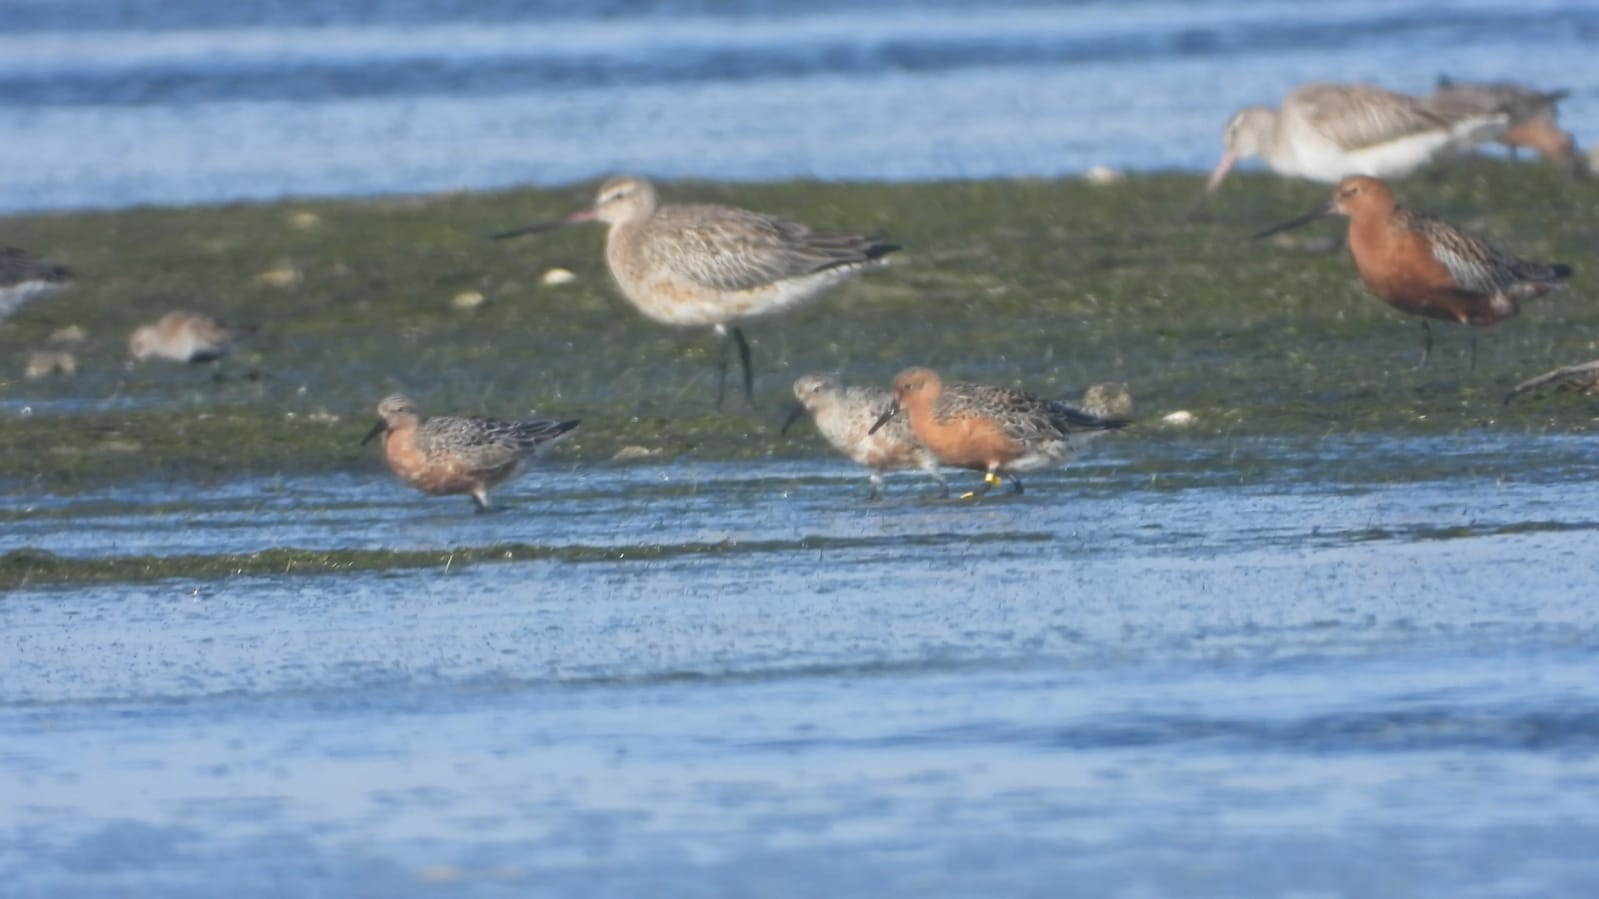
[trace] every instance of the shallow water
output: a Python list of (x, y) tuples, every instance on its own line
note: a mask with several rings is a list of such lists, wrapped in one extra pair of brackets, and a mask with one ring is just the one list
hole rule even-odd
[(1599, 76), (1588, 62), (1599, 9), (1581, 0), (1302, 3), (1147, 0), (982, 6), (927, 0), (870, 4), (751, 1), (632, 4), (379, 2), (233, 3), (73, 0), (0, 7), (1, 212), (314, 195), (349, 196), (567, 183), (625, 170), (666, 177), (767, 180), (800, 178), (902, 180), (1066, 175), (1100, 164), (1133, 169), (1206, 169), (1217, 161), (1222, 126), (1237, 107), (1276, 101), (1295, 85), (1312, 80), (1368, 81), (1426, 93), (1440, 73), (1483, 80), (1513, 79), (1570, 91), (1563, 119), (1583, 147), (1599, 138)]
[[(1599, 836), (1599, 608), (1593, 601), (1599, 448), (1591, 439), (1464, 434), (1459, 437), (1108, 441), (1078, 467), (1029, 479), (1027, 493), (971, 503), (937, 500), (925, 478), (897, 477), (886, 502), (863, 504), (864, 479), (844, 461), (544, 467), (501, 493), (507, 512), (473, 516), (466, 500), (420, 498), (379, 475), (243, 481), (201, 497), (163, 483), (30, 501), (6, 526), (27, 544), (70, 556), (239, 552), (274, 546), (444, 548), (508, 543), (611, 546), (625, 555), (605, 561), (492, 563), (346, 575), (175, 578), (147, 584), (16, 589), (0, 600), (0, 781), (0, 870), (14, 895), (431, 894), (572, 896), (1031, 895), (1184, 896), (1591, 896), (1599, 881), (1591, 850)], [(626, 559), (630, 546), (675, 550)]]

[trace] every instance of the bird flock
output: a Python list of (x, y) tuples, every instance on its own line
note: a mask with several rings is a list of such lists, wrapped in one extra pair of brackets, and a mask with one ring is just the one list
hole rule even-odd
[[(1368, 85), (1319, 83), (1297, 87), (1276, 107), (1248, 107), (1231, 116), (1223, 132), (1224, 151), (1194, 208), (1218, 192), (1237, 162), (1257, 156), (1276, 174), (1336, 184), (1329, 203), (1254, 235), (1261, 239), (1325, 216), (1348, 217), (1347, 247), (1360, 281), (1375, 298), (1420, 320), (1426, 331), (1421, 363), (1426, 365), (1432, 347), (1431, 320), (1483, 328), (1517, 316), (1523, 302), (1560, 287), (1573, 271), (1563, 263), (1528, 261), (1435, 217), (1405, 208), (1385, 181), (1490, 141), (1532, 149), (1550, 163), (1578, 172), (1582, 166), (1574, 141), (1557, 125), (1556, 104), (1564, 95), (1511, 84), (1473, 84), (1441, 80), (1433, 94), (1417, 98)], [(606, 225), (604, 259), (620, 294), (648, 319), (672, 327), (710, 327), (718, 339), (716, 407), (725, 405), (730, 352), (737, 352), (745, 401), (753, 404), (754, 369), (744, 327), (815, 301), (833, 287), (888, 262), (899, 246), (878, 237), (818, 230), (782, 217), (720, 205), (663, 203), (648, 179), (620, 175), (601, 183), (592, 205), (557, 219), (492, 234), (501, 240), (591, 221)], [(1021, 474), (1067, 463), (1092, 440), (1132, 424), (1128, 418), (998, 386), (945, 381), (931, 368), (911, 365), (888, 386), (846, 385), (830, 375), (806, 374), (792, 384), (796, 403), (782, 433), (808, 412), (826, 442), (869, 471), (870, 497), (879, 497), (888, 471), (921, 470), (949, 494), (942, 466), (980, 472), (983, 480), (961, 497), (973, 499), (1006, 482), (1020, 494)], [(468, 494), (480, 512), (492, 509), (488, 493), (578, 426), (579, 422), (424, 415), (409, 398), (394, 393), (377, 405), (378, 419), (362, 443), (380, 438), (386, 464), (401, 481), (427, 494)], [(176, 310), (129, 336), (129, 357), (193, 363), (216, 360), (256, 329), (230, 326), (202, 313)], [(15, 248), (0, 248), (0, 319), (73, 282), (71, 271)], [(1566, 367), (1517, 386), (1511, 397), (1548, 385), (1593, 387), (1599, 380), (1599, 362)]]

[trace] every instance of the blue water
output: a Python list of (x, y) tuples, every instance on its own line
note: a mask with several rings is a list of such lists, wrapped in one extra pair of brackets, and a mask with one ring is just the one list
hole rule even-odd
[(1220, 127), (1239, 105), (1272, 101), (1307, 80), (1359, 80), (1422, 93), (1440, 73), (1569, 88), (1563, 121), (1583, 145), (1599, 140), (1599, 70), (1589, 64), (1599, 29), (1599, 7), (1585, 0), (1300, 3), (1295, 0), (1088, 0), (1072, 3), (840, 2), (462, 3), (427, 0), (301, 3), (102, 0), (10, 0), (0, 13), (0, 211), (190, 203), (302, 195), (394, 194), (580, 181), (623, 170), (667, 177), (909, 179), (1067, 175), (1101, 164), (1137, 170), (1209, 168), (1218, 156)]
[[(5, 528), (22, 542), (69, 557), (252, 551), (275, 546), (436, 548), (441, 563), (419, 570), (321, 575), (179, 576), (155, 583), (15, 589), (0, 599), (0, 878), (7, 896), (950, 897), (1590, 897), (1599, 892), (1599, 660), (1598, 445), (1586, 437), (1468, 434), (1457, 437), (1105, 442), (1083, 465), (1031, 478), (1027, 494), (974, 504), (933, 499), (925, 477), (895, 477), (884, 502), (864, 504), (865, 478), (845, 460), (543, 466), (499, 494), (508, 511), (480, 517), (463, 498), (431, 499), (398, 488), (385, 473), (239, 481), (200, 495), (191, 484), (133, 483), (10, 509)], [(449, 548), (507, 543), (612, 548), (609, 559), (448, 565)], [(676, 552), (632, 557), (638, 544)]]

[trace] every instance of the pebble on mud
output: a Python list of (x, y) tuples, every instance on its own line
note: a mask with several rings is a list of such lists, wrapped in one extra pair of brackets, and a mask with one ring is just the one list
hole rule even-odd
[(1193, 424), (1197, 419), (1194, 414), (1186, 410), (1179, 410), (1168, 414), (1160, 420), (1165, 424), (1177, 427), (1185, 427)]
[(628, 461), (660, 456), (664, 450), (658, 448), (652, 449), (637, 445), (629, 445), (623, 447), (612, 456), (613, 461)]
[(557, 286), (575, 282), (577, 279), (574, 273), (567, 269), (558, 267), (547, 270), (540, 278), (540, 284), (544, 286)]
[(1104, 165), (1093, 165), (1082, 174), (1083, 180), (1091, 184), (1104, 186), (1122, 183), (1128, 178), (1123, 171)]
[(259, 273), (255, 276), (255, 280), (259, 283), (273, 287), (286, 288), (298, 285), (302, 278), (301, 272), (295, 266), (284, 264)]
[(475, 309), (483, 305), (485, 301), (485, 295), (478, 291), (464, 291), (454, 295), (450, 301), (451, 307), (458, 310), (470, 310)]

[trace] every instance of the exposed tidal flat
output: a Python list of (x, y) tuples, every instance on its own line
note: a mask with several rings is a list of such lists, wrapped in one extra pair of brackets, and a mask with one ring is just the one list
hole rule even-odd
[[(713, 409), (715, 340), (707, 329), (668, 329), (643, 319), (617, 295), (604, 269), (597, 226), (497, 242), (486, 235), (522, 222), (551, 218), (588, 201), (588, 186), (350, 201), (318, 201), (17, 216), (6, 220), (6, 239), (73, 266), (80, 284), (0, 326), (5, 441), (0, 442), (0, 472), (14, 521), (43, 513), (37, 499), (130, 483), (161, 484), (168, 504), (200, 499), (228, 480), (345, 473), (386, 481), (376, 451), (358, 445), (378, 397), (402, 389), (437, 414), (548, 415), (585, 420), (550, 460), (513, 489), (537, 494), (539, 482), (610, 461), (624, 447), (644, 447), (663, 463), (828, 456), (810, 428), (778, 437), (794, 377), (807, 371), (838, 371), (847, 381), (885, 384), (901, 366), (931, 364), (949, 375), (1073, 399), (1091, 382), (1125, 382), (1135, 394), (1139, 424), (1116, 441), (1122, 470), (1156, 479), (1188, 464), (1140, 448), (1172, 444), (1201, 455), (1235, 454), (1255, 439), (1480, 434), (1486, 438), (1587, 433), (1597, 422), (1590, 402), (1562, 395), (1501, 404), (1506, 389), (1529, 374), (1599, 354), (1599, 310), (1587, 287), (1586, 254), (1599, 243), (1599, 185), (1534, 165), (1462, 159), (1399, 184), (1403, 202), (1445, 215), (1527, 257), (1570, 261), (1579, 272), (1570, 288), (1528, 304), (1521, 318), (1479, 333), (1478, 365), (1471, 369), (1467, 328), (1435, 324), (1439, 348), (1431, 365), (1417, 368), (1421, 327), (1364, 294), (1341, 247), (1342, 219), (1269, 242), (1248, 240), (1249, 233), (1323, 201), (1326, 188), (1265, 176), (1238, 179), (1191, 219), (1183, 219), (1199, 188), (1191, 175), (1140, 175), (1113, 185), (1031, 179), (919, 184), (665, 184), (667, 200), (723, 202), (777, 212), (814, 225), (886, 235), (906, 246), (887, 269), (870, 273), (795, 314), (755, 324), (757, 407)], [(212, 366), (126, 365), (126, 334), (171, 308), (193, 308), (263, 328), (236, 356)], [(1487, 457), (1419, 456), (1362, 472), (1374, 481), (1453, 476), (1459, 467), (1512, 480), (1525, 472)], [(72, 324), (86, 329), (78, 376), (26, 381), (19, 377), (25, 353)], [(7, 561), (7, 582), (93, 576), (90, 570), (22, 554)], [(556, 266), (576, 273), (574, 283), (543, 285), (540, 275)], [(1168, 428), (1160, 419), (1176, 409), (1193, 413), (1192, 425)], [(1272, 478), (1269, 462), (1239, 474), (1240, 483)], [(451, 302), (462, 293), (482, 296), (470, 309)]]
[[(1599, 354), (1591, 277), (1599, 186), (1532, 165), (1464, 159), (1398, 182), (1399, 196), (1528, 257), (1574, 264), (1573, 283), (1481, 334), (1475, 370), (1465, 329), (1440, 324), (1431, 365), (1419, 369), (1421, 327), (1363, 293), (1330, 224), (1260, 243), (1246, 235), (1326, 200), (1326, 188), (1262, 176), (1236, 178), (1191, 222), (1196, 175), (1135, 175), (1115, 186), (1046, 180), (887, 184), (662, 184), (669, 201), (719, 201), (896, 239), (905, 253), (796, 314), (754, 326), (757, 406), (715, 412), (712, 335), (647, 323), (607, 283), (595, 228), (495, 243), (484, 235), (585, 204), (591, 188), (10, 217), (3, 238), (74, 267), (80, 284), (0, 324), (0, 587), (0, 871), (9, 895), (1024, 896), (1182, 896), (1593, 896), (1599, 835), (1599, 553), (1599, 447), (1593, 398), (1558, 393), (1500, 402), (1522, 377)], [(880, 384), (906, 364), (1071, 399), (1095, 381), (1126, 382), (1139, 420), (1068, 468), (1027, 477), (1028, 493), (959, 503), (916, 473), (890, 477), (886, 499), (867, 504), (865, 472), (828, 450), (807, 424), (779, 437), (793, 377), (817, 369)], [(397, 388), (436, 412), (581, 417), (585, 424), (477, 516), (465, 497), (425, 498), (396, 482), (362, 438), (379, 398)], [(177, 306), (263, 325), (237, 355), (211, 367), (124, 366), (127, 331)], [(76, 377), (23, 381), (21, 355), (73, 323), (87, 330)], [(552, 266), (575, 272), (573, 284), (541, 285)], [(627, 445), (660, 453), (615, 462)]]

